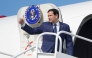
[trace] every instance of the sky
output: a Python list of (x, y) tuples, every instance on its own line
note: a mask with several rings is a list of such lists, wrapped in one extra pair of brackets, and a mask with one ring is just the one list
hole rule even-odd
[(15, 15), (17, 14), (18, 10), (22, 7), (32, 5), (36, 5), (34, 4), (38, 5), (37, 4), (52, 3), (55, 4), (57, 6), (62, 6), (71, 4), (83, 2), (87, 1), (89, 0), (0, 0), (0, 15), (10, 16)]

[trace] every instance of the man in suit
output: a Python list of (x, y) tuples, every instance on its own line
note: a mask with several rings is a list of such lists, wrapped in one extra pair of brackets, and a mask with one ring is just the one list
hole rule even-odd
[[(56, 33), (63, 30), (64, 31), (70, 32), (70, 28), (69, 25), (65, 24), (66, 23), (61, 22), (58, 20), (59, 16), (59, 11), (55, 9), (52, 9), (48, 10), (47, 14), (48, 12), (48, 18), (49, 22), (44, 22), (38, 27), (33, 28), (29, 27), (26, 23), (25, 24), (23, 18), (21, 18), (20, 17), (19, 22), (22, 26), (21, 28), (25, 31), (30, 34), (39, 34), (45, 32), (56, 32)], [(53, 35), (43, 35), (43, 39), (42, 46), (41, 48), (43, 52), (53, 53), (55, 49), (55, 36)], [(66, 42), (66, 46), (67, 54), (72, 55), (73, 55), (73, 46), (72, 37), (70, 35), (64, 34), (60, 34), (60, 36), (62, 39), (62, 45), (64, 41), (64, 38)], [(59, 49), (59, 41), (58, 43), (58, 51)], [(55, 29), (53, 28), (56, 28), (56, 31), (54, 31)], [(54, 25), (55, 23), (55, 27)]]

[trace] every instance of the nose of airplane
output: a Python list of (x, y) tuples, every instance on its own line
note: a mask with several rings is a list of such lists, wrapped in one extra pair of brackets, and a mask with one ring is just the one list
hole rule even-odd
[(0, 15), (0, 19), (1, 18), (7, 17), (4, 15)]

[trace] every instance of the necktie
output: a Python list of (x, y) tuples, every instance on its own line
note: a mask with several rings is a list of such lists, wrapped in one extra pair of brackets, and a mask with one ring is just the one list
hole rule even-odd
[(56, 33), (57, 33), (57, 28), (55, 23), (54, 26), (53, 32)]

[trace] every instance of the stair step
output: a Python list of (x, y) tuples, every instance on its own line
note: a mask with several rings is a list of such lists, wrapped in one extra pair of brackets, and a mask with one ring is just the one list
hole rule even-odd
[(45, 58), (43, 57), (48, 58), (54, 58), (54, 53), (38, 53), (38, 58)]

